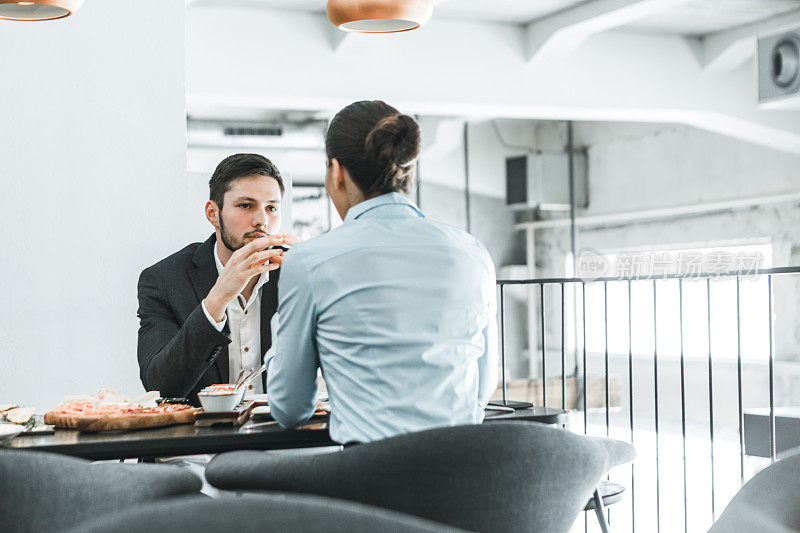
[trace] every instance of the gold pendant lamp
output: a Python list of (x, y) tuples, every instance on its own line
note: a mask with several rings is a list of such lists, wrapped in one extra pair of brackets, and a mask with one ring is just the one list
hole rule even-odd
[(408, 31), (419, 28), (429, 20), (433, 13), (433, 0), (327, 0), (327, 15), (332, 24), (343, 31), (363, 33), (392, 33)]
[(8, 0), (0, 0), (0, 19), (19, 21), (42, 21), (59, 19), (67, 17), (79, 9), (85, 0), (34, 0), (30, 1)]

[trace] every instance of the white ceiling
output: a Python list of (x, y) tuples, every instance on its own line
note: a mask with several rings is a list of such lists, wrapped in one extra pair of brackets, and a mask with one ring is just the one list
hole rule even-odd
[[(685, 0), (674, 7), (624, 27), (637, 31), (689, 35), (703, 35), (759, 21), (800, 9), (800, 0)], [(436, 0), (435, 16), (444, 18), (502, 22), (525, 24), (541, 18), (594, 0)], [(242, 5), (284, 10), (325, 12), (326, 0), (194, 0), (195, 5), (233, 6)]]
[[(435, 21), (419, 33), (377, 37), (339, 32), (324, 19), (325, 0), (187, 0), (187, 108), (192, 116), (209, 116), (203, 110), (218, 110), (221, 117), (266, 118), (251, 111), (308, 110), (317, 119), (355, 98), (378, 96), (421, 115), (526, 118), (545, 120), (591, 120), (679, 122), (794, 153), (800, 153), (800, 123), (797, 112), (777, 112), (759, 108), (754, 73), (755, 37), (800, 26), (800, 0), (436, 0)], [(419, 83), (419, 76), (398, 76), (397, 61), (412, 65), (427, 83)]]
[(634, 29), (651, 32), (659, 32), (688, 35), (703, 35), (759, 21), (800, 9), (800, 0), (688, 0), (682, 4), (661, 14), (640, 20), (628, 27)]
[(445, 0), (439, 2), (435, 9), (435, 16), (449, 18), (516, 23), (526, 23), (579, 4), (586, 3), (586, 0)]

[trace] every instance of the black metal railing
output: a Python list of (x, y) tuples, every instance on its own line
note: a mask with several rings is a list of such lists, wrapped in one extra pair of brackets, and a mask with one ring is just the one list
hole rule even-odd
[[(659, 426), (660, 418), (659, 362), (659, 283), (663, 280), (677, 280), (678, 297), (680, 392), (680, 436), (682, 444), (683, 510), (683, 530), (705, 530), (717, 517), (719, 494), (716, 490), (717, 461), (721, 459), (715, 456), (715, 425), (721, 422), (715, 419), (715, 380), (714, 375), (715, 347), (712, 343), (712, 325), (717, 317), (712, 306), (712, 281), (716, 279), (736, 280), (736, 383), (738, 420), (739, 476), (740, 485), (746, 481), (745, 456), (745, 427), (743, 393), (741, 284), (743, 279), (766, 276), (767, 281), (768, 319), (768, 352), (769, 458), (772, 463), (776, 460), (775, 416), (775, 362), (773, 277), (800, 274), (800, 267), (777, 268), (711, 273), (672, 274), (634, 277), (605, 277), (589, 280), (577, 278), (508, 279), (498, 280), (500, 312), (500, 332), (502, 372), (502, 394), (505, 402), (508, 392), (505, 316), (506, 312), (505, 292), (507, 287), (516, 285), (539, 286), (540, 316), (536, 322), (529, 318), (528, 324), (537, 324), (540, 328), (539, 347), (529, 346), (528, 356), (541, 358), (541, 400), (533, 403), (547, 406), (548, 325), (550, 321), (547, 311), (548, 286), (560, 287), (561, 299), (561, 408), (567, 408), (567, 379), (573, 379), (576, 392), (580, 383), (580, 394), (576, 394), (574, 406), (582, 415), (583, 433), (588, 433), (589, 424), (588, 375), (586, 287), (603, 284), (603, 367), (605, 436), (610, 436), (612, 429), (609, 355), (609, 284), (627, 285), (627, 353), (614, 354), (627, 358), (628, 399), (627, 436), (637, 449), (648, 444), (639, 440), (635, 415), (637, 407), (634, 391), (633, 303), (632, 284), (652, 283), (653, 347), (651, 363), (653, 375), (652, 390), (653, 424), (655, 439), (653, 452), (655, 457), (655, 523), (641, 527), (649, 531), (660, 531), (662, 526), (662, 492), (660, 435), (665, 430)], [(708, 337), (707, 356), (708, 386), (708, 438), (710, 469), (710, 520), (703, 524), (690, 523), (689, 512), (687, 457), (687, 381), (684, 336), (684, 282), (705, 280), (706, 326)], [(567, 369), (567, 286), (580, 293), (580, 305), (575, 305), (573, 320), (575, 337), (583, 341), (573, 346), (574, 370)], [(636, 466), (631, 467), (628, 493), (631, 504), (630, 530), (635, 531), (637, 522), (636, 511), (644, 502), (637, 498)], [(793, 316), (783, 316), (782, 320), (793, 320)], [(536, 293), (530, 290), (529, 297), (534, 297)], [(582, 310), (578, 321), (578, 307)]]

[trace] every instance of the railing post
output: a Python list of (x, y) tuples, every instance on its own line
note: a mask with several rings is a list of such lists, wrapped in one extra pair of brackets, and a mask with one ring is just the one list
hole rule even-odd
[[(628, 278), (627, 283), (628, 309), (628, 346), (629, 350), (628, 355), (629, 387), (629, 411), (630, 433), (631, 444), (633, 445), (635, 441), (634, 436), (634, 387), (633, 364), (632, 341), (632, 282)], [(631, 527), (632, 533), (635, 533), (635, 466), (632, 462), (631, 467)]]
[(656, 509), (657, 533), (660, 533), (660, 461), (659, 438), (659, 409), (658, 386), (658, 337), (657, 326), (658, 322), (657, 317), (657, 289), (656, 280), (653, 278), (653, 316), (654, 348), (653, 355), (654, 377), (654, 415), (655, 433), (656, 461)]
[(706, 278), (707, 300), (707, 316), (708, 338), (708, 374), (709, 396), (709, 425), (710, 445), (711, 489), (711, 501), (712, 523), (716, 521), (715, 502), (715, 468), (714, 445), (714, 429), (713, 388), (713, 373), (712, 350), (711, 306), (711, 293), (710, 278)]
[(775, 421), (774, 383), (774, 363), (773, 330), (773, 302), (772, 275), (768, 275), (768, 314), (769, 318), (768, 322), (769, 332), (769, 395), (770, 413), (769, 417), (770, 433), (770, 455), (771, 463), (774, 463), (776, 459), (776, 444)]
[(736, 310), (737, 332), (737, 381), (738, 403), (738, 421), (740, 454), (740, 484), (744, 485), (744, 447), (743, 416), (742, 372), (741, 330), (740, 288), (740, 279), (737, 275), (736, 280)]
[(681, 411), (682, 445), (683, 471), (684, 526), (684, 532), (688, 533), (688, 525), (687, 468), (686, 445), (686, 407), (685, 384), (685, 365), (684, 342), (683, 311), (683, 279), (678, 279), (679, 297), (680, 364)]
[(504, 305), (504, 290), (505, 284), (500, 283), (500, 320), (501, 342), (501, 369), (502, 397), (503, 405), (507, 405), (507, 385), (506, 364), (505, 351)]
[(545, 306), (546, 308), (544, 283), (540, 283), (541, 319), (541, 333), (542, 355), (542, 406), (547, 407), (546, 392), (546, 383), (547, 379), (546, 366), (546, 341)]

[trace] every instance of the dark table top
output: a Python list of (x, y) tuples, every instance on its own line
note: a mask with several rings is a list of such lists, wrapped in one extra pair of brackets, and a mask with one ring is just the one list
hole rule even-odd
[[(249, 422), (239, 428), (228, 425), (201, 427), (193, 425), (179, 425), (167, 427), (126, 431), (94, 433), (82, 433), (75, 430), (57, 429), (53, 435), (20, 435), (10, 440), (6, 446), (11, 449), (41, 451), (71, 455), (93, 460), (165, 457), (169, 456), (217, 453), (238, 450), (264, 450), (335, 445), (328, 434), (328, 416), (312, 419), (307, 425), (291, 430), (282, 429), (275, 421), (258, 423)], [(487, 412), (486, 422), (495, 422), (520, 420), (554, 424), (566, 424), (568, 411), (553, 408), (535, 407), (509, 413)]]
[(538, 423), (563, 425), (567, 423), (569, 411), (558, 408), (534, 406), (526, 409), (516, 409), (513, 413), (509, 413), (487, 410), (486, 415), (485, 422), (494, 421), (506, 421), (510, 420), (540, 422)]
[[(743, 414), (743, 425), (745, 449), (745, 454), (748, 455), (767, 458), (771, 456), (772, 433), (770, 415), (770, 409), (767, 407), (746, 409)], [(800, 445), (800, 407), (794, 406), (774, 407), (775, 425), (774, 429), (775, 451), (779, 460), (785, 453)]]

